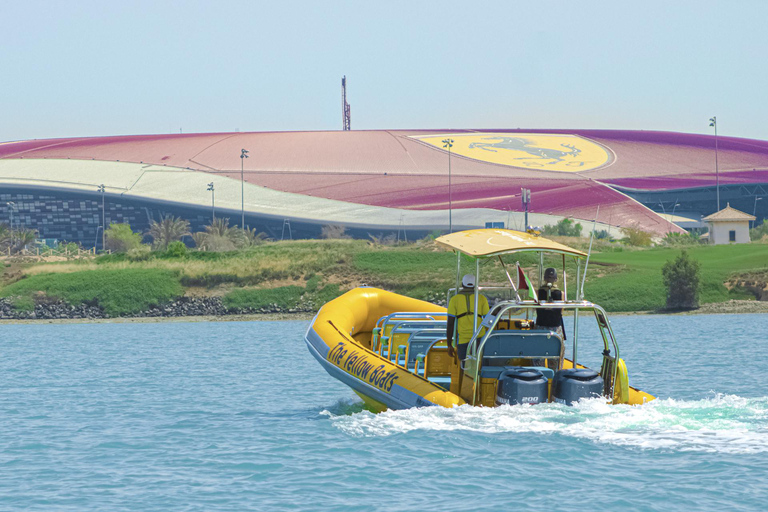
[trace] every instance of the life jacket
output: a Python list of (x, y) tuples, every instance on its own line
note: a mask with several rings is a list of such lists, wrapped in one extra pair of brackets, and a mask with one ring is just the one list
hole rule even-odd
[[(474, 331), (474, 312), (473, 308), (474, 300), (474, 292), (466, 291), (461, 291), (449, 302), (449, 313), (451, 304), (455, 304), (456, 312), (456, 322), (455, 326), (458, 337), (458, 344), (463, 344), (468, 343), (471, 336)], [(480, 295), (478, 305), (480, 315), (488, 314), (488, 308), (487, 299)], [(462, 304), (466, 306), (464, 312), (459, 312)], [(464, 302), (459, 299), (459, 295), (464, 295)]]

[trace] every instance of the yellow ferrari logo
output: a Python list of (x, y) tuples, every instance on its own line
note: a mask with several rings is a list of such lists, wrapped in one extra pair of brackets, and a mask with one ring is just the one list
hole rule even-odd
[[(465, 157), (487, 162), (529, 169), (569, 172), (592, 170), (607, 164), (612, 160), (608, 151), (598, 144), (575, 135), (532, 134), (518, 133), (474, 133), (472, 134), (453, 134), (449, 136), (454, 142), (451, 151), (455, 154)], [(415, 136), (414, 138), (441, 149), (446, 135)]]

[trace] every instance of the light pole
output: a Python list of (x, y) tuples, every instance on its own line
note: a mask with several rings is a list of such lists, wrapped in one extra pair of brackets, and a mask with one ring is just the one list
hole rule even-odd
[(720, 205), (719, 182), (718, 154), (718, 145), (717, 124), (717, 120), (715, 115), (710, 120), (710, 127), (714, 127), (715, 139), (716, 180), (717, 207), (717, 211), (720, 211)]
[(674, 215), (675, 211), (677, 206), (681, 206), (679, 205), (681, 204), (677, 203), (673, 206), (672, 215)]
[(241, 149), (241, 156), (240, 154), (241, 162), (241, 229), (245, 230), (244, 219), (244, 159), (248, 157), (249, 152), (245, 149)]
[(11, 201), (6, 203), (7, 207), (9, 208), (10, 220), (10, 228), (11, 246), (13, 246), (14, 239), (13, 222), (13, 218), (14, 208), (16, 207), (16, 203)]
[(525, 213), (525, 218), (524, 216), (525, 222), (524, 231), (527, 232), (529, 228), (528, 219), (529, 208), (531, 200), (531, 193), (530, 189), (521, 189), (521, 194), (522, 206)]
[(207, 185), (208, 186), (207, 190), (211, 192), (212, 202), (212, 225), (214, 221), (215, 223), (215, 200), (214, 183), (212, 182)]
[(9, 208), (10, 218), (10, 230), (13, 231), (13, 218), (14, 208), (16, 207), (16, 203), (11, 201), (6, 203), (7, 207)]
[(102, 196), (102, 226), (101, 224), (102, 232), (102, 251), (104, 251), (106, 247), (105, 244), (105, 184), (100, 184), (98, 190)]
[(451, 184), (451, 149), (453, 145), (454, 140), (447, 138), (441, 141), (443, 142), (443, 147), (448, 149), (448, 179), (449, 205), (449, 233), (452, 233), (452, 207)]
[[(756, 217), (756, 205), (757, 201), (764, 199), (762, 197), (758, 197), (756, 196), (755, 198), (753, 212), (753, 217)], [(752, 227), (754, 227), (754, 222), (756, 222), (756, 219), (752, 221)]]

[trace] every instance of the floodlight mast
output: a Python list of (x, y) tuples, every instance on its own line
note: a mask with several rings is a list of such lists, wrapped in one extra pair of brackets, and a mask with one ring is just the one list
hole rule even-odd
[(241, 162), (241, 229), (245, 231), (244, 216), (244, 159), (249, 158), (248, 155), (249, 151), (245, 149), (241, 149), (241, 156), (240, 154)]
[(530, 189), (523, 188), (521, 191), (522, 206), (524, 210), (525, 216), (525, 222), (524, 231), (527, 231), (529, 227), (528, 218), (529, 209), (531, 200), (531, 193)]
[(351, 131), (351, 109), (346, 97), (346, 76), (343, 76), (341, 84), (342, 88), (342, 105), (343, 127), (343, 131)]
[(451, 149), (454, 143), (454, 139), (447, 138), (442, 140), (443, 148), (447, 148), (448, 152), (448, 188), (449, 210), (449, 233), (453, 233), (452, 226), (452, 207), (451, 184)]
[(717, 207), (717, 211), (720, 211), (720, 202), (719, 179), (718, 151), (718, 142), (717, 123), (717, 119), (714, 115), (710, 120), (710, 127), (714, 127), (715, 143), (715, 153), (716, 175), (716, 187)]

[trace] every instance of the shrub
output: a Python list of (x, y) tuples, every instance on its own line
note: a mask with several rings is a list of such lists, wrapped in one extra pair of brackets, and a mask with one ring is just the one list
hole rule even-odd
[(623, 227), (621, 230), (625, 237), (622, 241), (632, 246), (643, 247), (651, 246), (652, 242), (652, 235), (649, 233), (635, 227)]
[(595, 238), (599, 240), (602, 239), (609, 239), (611, 238), (610, 233), (606, 230), (601, 230), (596, 232), (595, 233)]
[(106, 249), (115, 252), (127, 252), (141, 247), (142, 235), (132, 231), (129, 223), (112, 223), (105, 233), (106, 239)]
[(684, 233), (668, 232), (662, 241), (664, 245), (672, 246), (687, 245), (695, 245), (700, 243), (700, 237), (697, 232), (696, 234), (688, 233)]
[(759, 241), (768, 236), (768, 222), (764, 219), (760, 225), (750, 229), (750, 237), (751, 241)]
[(187, 253), (187, 247), (183, 242), (179, 241), (174, 241), (169, 244), (164, 256), (171, 258), (179, 258), (184, 257)]
[(342, 225), (326, 225), (321, 227), (321, 238), (326, 239), (337, 239), (350, 238), (345, 234), (346, 230), (346, 227)]
[(700, 262), (689, 257), (687, 251), (683, 250), (679, 256), (674, 260), (670, 260), (665, 263), (662, 269), (662, 275), (664, 284), (667, 289), (666, 309), (693, 309), (698, 307), (699, 303), (699, 291), (701, 276)]
[(554, 225), (543, 226), (542, 233), (544, 235), (568, 236), (573, 237), (580, 237), (582, 232), (582, 225), (579, 223), (574, 223), (574, 220), (569, 218), (564, 218)]

